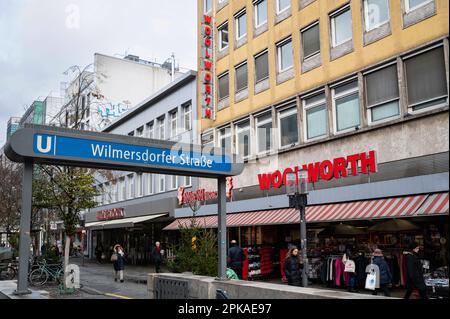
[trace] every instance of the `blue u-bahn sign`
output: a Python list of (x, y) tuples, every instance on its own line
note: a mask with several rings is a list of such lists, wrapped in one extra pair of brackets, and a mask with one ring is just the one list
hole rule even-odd
[(10, 139), (4, 152), (12, 161), (23, 162), (28, 158), (36, 163), (87, 167), (117, 170), (151, 172), (209, 177), (232, 176), (240, 174), (243, 168), (243, 163), (239, 156), (231, 154), (224, 154), (220, 148), (206, 148), (196, 145), (110, 134), (75, 130), (37, 125), (29, 125), (17, 131)]

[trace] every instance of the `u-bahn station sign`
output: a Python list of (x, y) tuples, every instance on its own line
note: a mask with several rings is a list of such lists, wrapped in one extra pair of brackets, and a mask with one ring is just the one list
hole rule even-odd
[(14, 162), (24, 162), (27, 158), (36, 163), (46, 164), (87, 167), (103, 169), (146, 172), (153, 173), (181, 175), (216, 178), (237, 175), (241, 173), (244, 167), (242, 159), (239, 155), (229, 154), (224, 154), (221, 148), (203, 147), (198, 145), (110, 134), (36, 125), (27, 125), (22, 129), (16, 131), (11, 137), (5, 149), (5, 154)]

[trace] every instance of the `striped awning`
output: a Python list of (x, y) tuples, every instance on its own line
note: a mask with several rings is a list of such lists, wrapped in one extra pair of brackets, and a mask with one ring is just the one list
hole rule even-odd
[[(449, 214), (449, 193), (438, 193), (434, 194), (430, 194), (409, 196), (359, 201), (344, 203), (310, 206), (306, 208), (306, 218), (307, 222), (334, 222), (356, 220), (363, 220), (410, 217), (445, 214)], [(292, 208), (281, 209), (240, 213), (233, 213), (227, 214), (227, 227), (271, 225), (292, 224), (296, 224), (300, 222), (300, 218), (298, 212)], [(198, 217), (194, 218), (198, 226), (204, 228), (216, 228), (218, 224), (218, 218), (216, 214), (211, 216)], [(190, 224), (192, 218), (179, 218), (163, 229), (166, 230), (177, 230), (181, 225), (185, 226)]]

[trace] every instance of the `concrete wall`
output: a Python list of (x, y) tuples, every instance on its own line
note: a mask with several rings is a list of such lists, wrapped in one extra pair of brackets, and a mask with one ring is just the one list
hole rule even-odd
[(260, 299), (264, 300), (277, 299), (388, 299), (385, 297), (351, 293), (321, 289), (296, 287), (279, 284), (273, 284), (262, 282), (253, 282), (237, 280), (222, 281), (218, 281), (211, 277), (199, 276), (193, 275), (189, 273), (177, 274), (168, 273), (160, 274), (148, 274), (147, 287), (150, 299), (154, 299), (155, 295), (155, 282), (156, 278), (161, 278), (175, 280), (182, 280), (188, 282), (189, 299), (216, 299), (216, 289), (220, 289), (225, 290), (230, 299)]

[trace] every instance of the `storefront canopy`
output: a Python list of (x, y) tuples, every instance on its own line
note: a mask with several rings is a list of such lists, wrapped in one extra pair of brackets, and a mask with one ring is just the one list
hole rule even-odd
[(85, 227), (87, 228), (96, 229), (110, 229), (117, 228), (134, 227), (134, 223), (135, 224), (155, 219), (167, 215), (166, 213), (162, 214), (150, 215), (145, 216), (129, 218), (120, 219), (107, 221), (95, 222), (90, 223), (86, 223)]
[[(410, 217), (427, 216), (449, 214), (449, 193), (438, 193), (434, 194), (430, 194), (389, 198), (334, 204), (320, 205), (307, 207), (306, 212), (306, 216), (307, 222), (334, 222), (356, 220), (363, 220)], [(293, 208), (227, 214), (227, 227), (267, 225), (298, 224), (300, 222), (299, 213)], [(196, 217), (196, 221), (199, 226), (205, 228), (217, 228), (217, 214), (212, 216)], [(179, 218), (163, 229), (166, 230), (177, 230), (180, 225), (189, 225), (192, 218)]]

